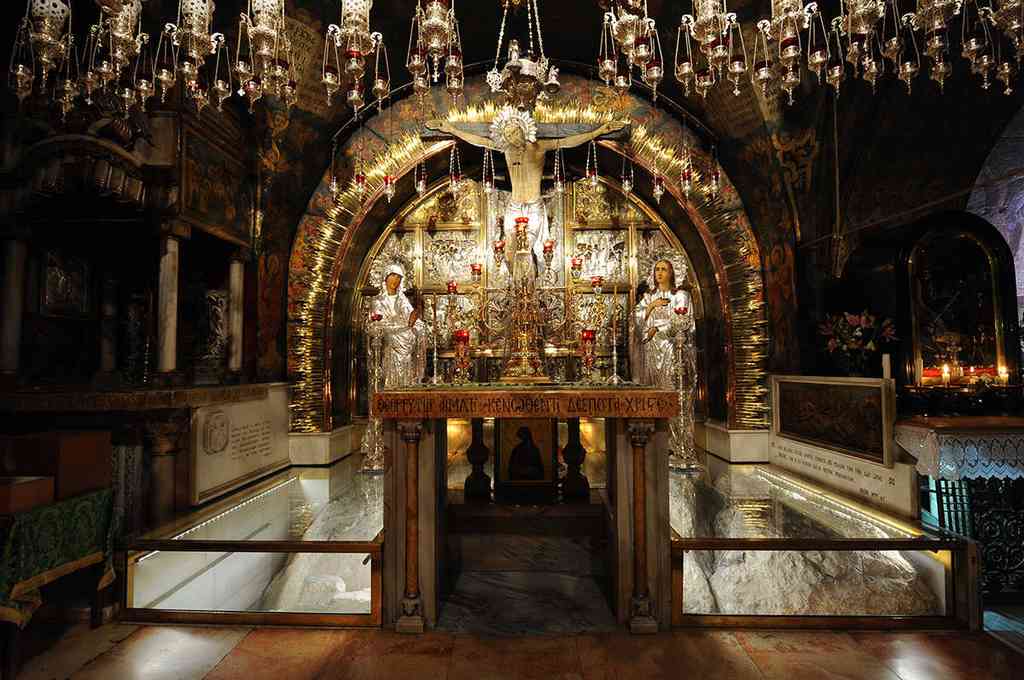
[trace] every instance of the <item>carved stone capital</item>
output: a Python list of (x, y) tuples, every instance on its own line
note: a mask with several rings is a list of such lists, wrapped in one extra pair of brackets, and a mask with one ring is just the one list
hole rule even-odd
[(420, 597), (406, 597), (401, 600), (402, 617), (418, 617), (422, 616), (422, 601)]
[(645, 595), (641, 597), (633, 597), (631, 603), (631, 616), (629, 624), (631, 633), (636, 634), (654, 634), (658, 632), (658, 626), (657, 622), (652, 615), (652, 610), (650, 598)]
[(425, 627), (421, 598), (418, 597), (412, 598), (407, 597), (402, 599), (400, 605), (401, 611), (401, 615), (396, 623), (396, 632), (404, 634), (423, 634)]
[(647, 444), (655, 429), (654, 422), (645, 420), (630, 420), (627, 426), (627, 429), (632, 445), (636, 447), (645, 447)]
[(407, 443), (417, 443), (421, 440), (423, 432), (423, 426), (421, 421), (398, 421), (397, 427), (402, 440)]
[(151, 456), (174, 456), (180, 451), (188, 448), (187, 439), (190, 432), (190, 422), (186, 415), (176, 415), (165, 419), (147, 421), (144, 426), (145, 434), (150, 446)]

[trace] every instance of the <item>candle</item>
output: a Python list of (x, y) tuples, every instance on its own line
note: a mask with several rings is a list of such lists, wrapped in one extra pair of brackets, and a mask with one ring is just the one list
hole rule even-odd
[(457, 287), (457, 283), (453, 280), (449, 280), (447, 283), (447, 292), (450, 294), (456, 294), (458, 291)]
[(544, 242), (543, 247), (544, 254), (553, 253), (556, 243), (554, 239), (549, 239)]
[(948, 364), (943, 364), (942, 369), (942, 382), (944, 386), (948, 386), (950, 382), (950, 368)]
[(617, 282), (613, 284), (612, 314), (612, 325), (613, 341), (617, 336)]
[(1008, 370), (1006, 366), (1000, 365), (998, 368), (998, 374), (1000, 383), (1004, 385), (1008, 385)]

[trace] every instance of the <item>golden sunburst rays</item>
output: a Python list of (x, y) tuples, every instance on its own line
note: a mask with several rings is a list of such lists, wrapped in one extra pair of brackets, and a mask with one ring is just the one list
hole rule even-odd
[(327, 218), (336, 223), (345, 224), (367, 207), (367, 197), (373, 198), (382, 194), (385, 184), (385, 177), (398, 178), (412, 170), (419, 161), (431, 156), (449, 146), (451, 142), (424, 143), (418, 134), (410, 132), (404, 134), (392, 141), (366, 165), (366, 183), (361, 191), (353, 182), (347, 181), (345, 187), (334, 200), (333, 206), (327, 209)]

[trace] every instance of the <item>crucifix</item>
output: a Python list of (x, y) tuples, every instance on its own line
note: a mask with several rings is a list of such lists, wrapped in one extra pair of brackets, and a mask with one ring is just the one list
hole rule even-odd
[(528, 112), (506, 107), (500, 111), (492, 123), (454, 123), (444, 120), (431, 121), (426, 124), (427, 132), (421, 136), (426, 142), (454, 137), (475, 146), (495, 150), (504, 154), (508, 166), (512, 189), (512, 195), (504, 216), (505, 233), (510, 233), (517, 218), (528, 218), (528, 238), (538, 263), (543, 261), (543, 244), (549, 237), (548, 217), (541, 193), (541, 184), (546, 154), (551, 150), (576, 147), (596, 139), (628, 140), (631, 132), (628, 124), (620, 121), (611, 121), (600, 125), (578, 124), (537, 124)]

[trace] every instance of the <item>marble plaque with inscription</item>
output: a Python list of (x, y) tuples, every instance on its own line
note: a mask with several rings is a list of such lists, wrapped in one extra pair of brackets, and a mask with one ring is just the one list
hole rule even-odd
[(266, 398), (252, 401), (206, 406), (194, 409), (192, 420), (192, 450), (191, 503), (198, 504), (226, 493), (249, 481), (282, 468), (290, 464), (288, 441), (288, 387), (278, 386), (268, 389)]
[(772, 464), (821, 483), (849, 496), (857, 498), (875, 506), (896, 512), (907, 517), (916, 518), (918, 510), (916, 482), (916, 474), (913, 466), (896, 462), (891, 468), (887, 468), (805, 443), (772, 435), (769, 458)]

